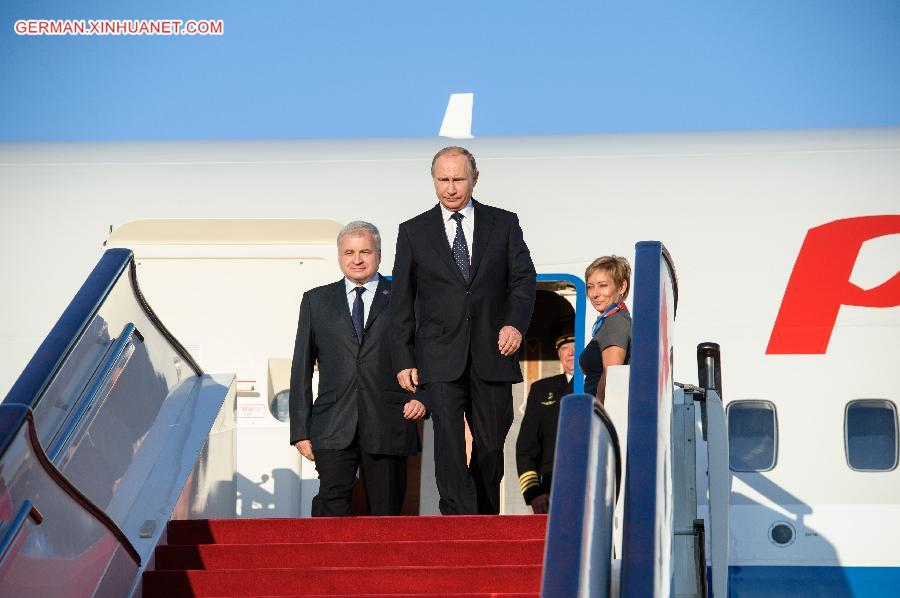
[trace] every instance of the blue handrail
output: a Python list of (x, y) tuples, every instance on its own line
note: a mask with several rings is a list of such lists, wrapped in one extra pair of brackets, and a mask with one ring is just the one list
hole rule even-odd
[[(45, 453), (38, 437), (32, 410), (24, 405), (16, 404), (0, 404), (0, 422), (6, 424), (10, 422), (19, 422), (16, 433), (16, 438), (24, 436), (38, 470), (42, 470), (45, 475), (50, 478), (56, 487), (78, 504), (80, 508), (108, 530), (139, 568), (141, 564), (141, 557), (131, 542), (118, 526), (103, 510), (98, 507), (67, 479), (60, 472), (51, 462)], [(37, 525), (43, 523), (43, 517), (37, 510), (30, 499), (25, 499), (16, 516), (10, 523), (0, 541), (0, 565), (8, 555), (22, 529), (27, 516), (31, 517)]]
[(564, 398), (561, 404), (554, 467), (541, 593), (543, 598), (570, 598), (576, 596), (607, 595), (612, 573), (612, 536), (613, 518), (621, 475), (621, 458), (618, 438), (614, 427), (602, 404), (595, 397), (585, 394), (573, 394)]
[[(125, 271), (128, 270), (132, 290), (141, 309), (153, 325), (197, 375), (202, 375), (203, 371), (193, 358), (159, 320), (145, 299), (138, 284), (132, 250), (121, 248), (113, 248), (106, 251), (40, 346), (4, 399), (1, 405), (22, 405), (30, 409), (34, 409), (76, 345)], [(14, 422), (0, 417), (0, 459), (22, 425), (22, 421)]]
[[(0, 461), (2, 461), (13, 442), (24, 433), (40, 466), (60, 488), (109, 529), (136, 563), (140, 565), (140, 556), (126, 536), (112, 519), (74, 486), (59, 472), (40, 444), (34, 424), (32, 411), (39, 403), (77, 345), (126, 271), (130, 271), (130, 285), (140, 307), (151, 323), (197, 373), (202, 373), (198, 365), (157, 319), (141, 293), (137, 283), (133, 253), (127, 249), (109, 249), (103, 255), (28, 364), (0, 405)], [(115, 370), (133, 337), (142, 337), (133, 324), (126, 325), (116, 344), (110, 352), (91, 388), (72, 409), (64, 428), (56, 432), (51, 454), (55, 461), (63, 451), (82, 420), (86, 417)], [(0, 550), (8, 550), (23, 524), (22, 514), (24, 505), (0, 542)], [(30, 508), (23, 512), (29, 513), (34, 510)]]
[[(6, 558), (6, 567), (14, 566), (17, 548), (29, 531), (26, 522), (29, 515), (39, 524), (42, 517), (37, 509), (46, 510), (50, 527), (45, 521), (42, 536), (30, 542), (51, 542), (50, 537), (62, 546), (66, 546), (65, 525), (68, 520), (59, 509), (45, 508), (61, 498), (70, 517), (86, 522), (93, 528), (103, 526), (118, 543), (109, 557), (116, 560), (124, 550), (140, 571), (142, 556), (116, 521), (93, 501), (98, 493), (85, 494), (60, 469), (70, 446), (80, 434), (86, 423), (94, 420), (94, 412), (106, 405), (106, 398), (139, 345), (149, 333), (155, 348), (167, 346), (168, 356), (174, 354), (176, 361), (186, 363), (198, 377), (204, 374), (198, 364), (157, 318), (140, 291), (133, 253), (127, 249), (111, 249), (106, 251), (26, 367), (0, 406), (0, 462), (4, 467), (4, 480), (15, 482), (16, 504), (21, 504), (15, 518), (0, 531), (0, 565)], [(165, 389), (157, 389), (154, 400), (164, 401), (175, 379), (182, 381), (180, 373), (165, 369)], [(106, 326), (113, 321), (124, 327), (111, 346), (107, 345)], [(77, 475), (85, 469), (76, 464), (74, 477), (89, 487), (91, 474)], [(26, 476), (36, 474), (45, 491), (35, 491)], [(98, 348), (91, 330), (103, 329), (103, 348)], [(35, 422), (35, 416), (43, 418), (40, 439)], [(129, 313), (134, 320), (125, 324), (121, 318)], [(27, 447), (24, 459), (19, 452), (23, 442)], [(89, 456), (79, 462), (91, 465)], [(46, 544), (54, 555), (57, 547)], [(50, 447), (49, 457), (42, 443)], [(91, 380), (84, 389), (85, 376)], [(50, 400), (54, 405), (40, 405)], [(129, 305), (129, 290), (133, 295)]]
[[(671, 394), (671, 331), (669, 326), (674, 317), (678, 296), (677, 280), (671, 258), (660, 242), (640, 242), (636, 247), (632, 341), (629, 387), (627, 475), (625, 479), (622, 561), (619, 596), (653, 596), (656, 589), (667, 586), (661, 576), (670, 572), (660, 568), (662, 546), (657, 545), (657, 510), (657, 495), (666, 487), (658, 482), (671, 473), (658, 466), (659, 451), (669, 439), (665, 426), (667, 402), (660, 400)], [(570, 395), (564, 399), (561, 406), (542, 584), (542, 597), (607, 596), (614, 583), (612, 579), (612, 520), (619, 487), (621, 458), (615, 429), (601, 404), (589, 395)]]
[[(128, 267), (134, 255), (129, 249), (110, 249), (105, 252), (87, 279), (36, 352), (5, 398), (2, 404), (21, 404), (33, 409), (39, 401), (47, 387), (101, 306), (120, 277)], [(0, 448), (5, 448), (7, 435), (15, 430), (0, 429)]]
[[(656, 526), (664, 526), (667, 521), (659, 521), (660, 499), (665, 512), (665, 496), (658, 496), (670, 482), (671, 472), (660, 466), (659, 455), (668, 453), (669, 430), (661, 412), (671, 404), (671, 332), (668, 328), (669, 312), (674, 317), (678, 299), (677, 279), (672, 261), (661, 242), (639, 242), (636, 247), (632, 345), (629, 386), (627, 454), (627, 471), (625, 482), (620, 596), (645, 598), (655, 595), (657, 589), (667, 584), (661, 577), (670, 573), (661, 569), (660, 562), (667, 562), (666, 547), (660, 544), (661, 531)], [(666, 290), (669, 283), (672, 290), (672, 306), (667, 305)]]
[(26, 519), (31, 515), (34, 508), (33, 503), (29, 500), (25, 500), (19, 510), (15, 518), (10, 521), (0, 542), (0, 569), (2, 569), (5, 560), (24, 526)]
[(87, 413), (93, 409), (102, 390), (108, 390), (115, 382), (113, 375), (123, 360), (123, 356), (127, 362), (126, 350), (132, 341), (132, 337), (138, 334), (134, 323), (128, 323), (123, 329), (102, 368), (100, 374), (95, 378), (91, 387), (79, 404), (63, 429), (58, 433), (48, 454), (49, 459), (56, 464), (59, 456), (71, 443), (75, 432)]

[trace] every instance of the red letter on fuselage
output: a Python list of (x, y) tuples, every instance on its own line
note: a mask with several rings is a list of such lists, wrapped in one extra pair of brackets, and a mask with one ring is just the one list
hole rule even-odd
[(865, 291), (849, 281), (862, 244), (870, 239), (900, 233), (900, 214), (862, 217), (834, 221), (809, 230), (796, 260), (765, 354), (825, 354), (841, 306), (888, 307), (900, 305), (900, 271), (879, 286)]

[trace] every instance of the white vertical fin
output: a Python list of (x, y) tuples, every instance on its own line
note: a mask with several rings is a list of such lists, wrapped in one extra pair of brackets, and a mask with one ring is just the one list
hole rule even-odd
[(450, 95), (446, 110), (438, 136), (456, 139), (469, 139), (473, 138), (471, 133), (474, 93), (455, 93)]

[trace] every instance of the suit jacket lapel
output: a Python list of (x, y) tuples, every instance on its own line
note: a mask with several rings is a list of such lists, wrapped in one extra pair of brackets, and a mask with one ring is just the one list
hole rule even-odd
[(466, 285), (465, 279), (457, 266), (453, 260), (451, 249), (447, 239), (447, 235), (443, 219), (443, 213), (438, 203), (429, 213), (427, 234), (430, 238), (432, 247), (437, 253), (441, 261), (457, 276), (459, 281)]
[(477, 271), (487, 247), (494, 224), (494, 220), (493, 215), (486, 210), (482, 209), (481, 205), (473, 199), (475, 213), (474, 234), (473, 251), (470, 280), (474, 280)]
[(337, 314), (337, 320), (339, 327), (344, 329), (345, 332), (353, 338), (354, 342), (358, 344), (354, 327), (348, 306), (345, 280), (342, 279), (335, 284), (333, 305)]
[(368, 315), (364, 330), (368, 331), (379, 314), (389, 303), (390, 282), (379, 274), (379, 281)]

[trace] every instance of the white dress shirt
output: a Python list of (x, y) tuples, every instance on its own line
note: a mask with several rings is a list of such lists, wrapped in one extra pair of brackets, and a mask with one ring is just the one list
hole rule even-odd
[[(367, 323), (368, 315), (381, 277), (376, 273), (373, 279), (363, 285), (366, 289), (366, 292), (362, 293), (361, 297), (364, 309), (363, 320), (364, 324)], [(356, 297), (355, 289), (358, 285), (345, 277), (345, 285), (349, 310), (352, 318), (353, 304)]]
[[(461, 224), (465, 236), (470, 262), (473, 256), (472, 252), (474, 233), (474, 218), (475, 214), (472, 199), (470, 199), (466, 205), (458, 211), (463, 217)], [(456, 236), (457, 224), (452, 218), (454, 212), (447, 209), (441, 203), (440, 205), (444, 220), (445, 229), (451, 250)]]

